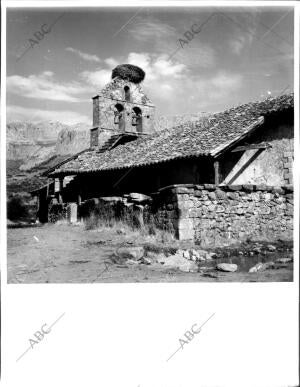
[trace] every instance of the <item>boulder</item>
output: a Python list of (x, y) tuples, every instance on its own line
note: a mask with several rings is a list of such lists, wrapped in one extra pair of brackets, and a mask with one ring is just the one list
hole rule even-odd
[(143, 257), (144, 253), (144, 249), (141, 245), (140, 247), (121, 247), (116, 250), (116, 255), (123, 259), (126, 259), (137, 260)]
[(191, 250), (190, 251), (190, 259), (193, 261), (199, 261), (200, 259), (200, 255), (198, 251), (193, 249)]
[(196, 263), (190, 260), (188, 260), (181, 255), (180, 254), (177, 254), (162, 258), (161, 258), (159, 262), (164, 264), (166, 266), (179, 269), (180, 270), (186, 272), (196, 272), (198, 271), (198, 267)]
[(236, 264), (224, 263), (219, 263), (218, 265), (217, 263), (216, 269), (220, 271), (229, 272), (235, 272), (237, 270), (238, 266)]
[(260, 262), (258, 263), (254, 266), (249, 269), (249, 273), (255, 273), (255, 272), (267, 270), (269, 268), (273, 265), (274, 265), (274, 262), (270, 262), (264, 263)]
[(249, 269), (249, 273), (254, 273), (256, 272), (265, 270), (266, 268), (265, 264), (264, 264), (260, 262), (258, 263), (254, 266)]

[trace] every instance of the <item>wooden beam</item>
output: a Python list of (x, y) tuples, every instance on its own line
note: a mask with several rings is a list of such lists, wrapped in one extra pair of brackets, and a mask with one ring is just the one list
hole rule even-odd
[(46, 198), (48, 198), (49, 194), (49, 177), (47, 180), (47, 187), (46, 194)]
[(219, 167), (219, 162), (220, 161), (216, 160), (214, 162), (215, 179), (215, 185), (219, 185), (220, 183)]
[(59, 203), (63, 203), (62, 190), (63, 192), (63, 185), (64, 177), (59, 177), (59, 196), (58, 194), (59, 198)]
[[(224, 182), (226, 184), (233, 184), (236, 179), (245, 171), (248, 167), (263, 151), (263, 149), (259, 149), (255, 151), (253, 152), (255, 153), (249, 152), (252, 154), (243, 154), (242, 158), (238, 161), (234, 168), (236, 168), (234, 175), (233, 176), (232, 171), (229, 173)], [(244, 160), (243, 158), (245, 155), (246, 159), (248, 156), (248, 159)], [(242, 162), (245, 164), (240, 164), (242, 159)]]
[(211, 156), (216, 157), (218, 156), (225, 151), (233, 148), (236, 144), (242, 142), (240, 141), (248, 137), (259, 127), (264, 123), (264, 117), (262, 116), (260, 117), (259, 117), (257, 121), (256, 121), (248, 127), (246, 131), (241, 135), (239, 135), (233, 139), (226, 143), (221, 145), (216, 148), (211, 152)]
[(248, 144), (243, 146), (239, 146), (233, 149), (231, 152), (239, 152), (248, 150), (253, 149), (264, 149), (272, 147), (271, 146), (271, 145), (266, 143), (263, 143), (259, 144)]

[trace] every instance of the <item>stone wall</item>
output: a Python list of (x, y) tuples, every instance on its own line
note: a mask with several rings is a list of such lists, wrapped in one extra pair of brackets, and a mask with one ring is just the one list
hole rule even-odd
[(174, 192), (174, 190), (167, 187), (166, 189), (162, 189), (158, 192), (151, 195), (153, 200), (151, 204), (144, 211), (144, 219), (147, 224), (147, 219), (151, 218), (154, 219), (155, 225), (156, 227), (176, 235), (178, 234), (178, 223), (179, 217), (178, 202), (177, 196)]
[(174, 185), (163, 188), (149, 197), (143, 194), (133, 193), (119, 197), (108, 197), (88, 200), (81, 205), (79, 212), (83, 218), (92, 215), (105, 216), (109, 213), (108, 208), (112, 210), (111, 215), (121, 220), (127, 220), (139, 227), (154, 227), (173, 233), (181, 240), (188, 240), (193, 241), (203, 246), (221, 246), (248, 239), (274, 241), (279, 239), (288, 240), (293, 240), (293, 186), (289, 185), (278, 187), (274, 187), (263, 185), (239, 185), (217, 186), (210, 184), (198, 185), (187, 184), (183, 185)]
[(173, 202), (177, 207), (178, 214), (177, 225), (177, 236), (183, 240), (193, 240), (203, 245), (220, 245), (250, 238), (258, 240), (275, 240), (279, 238), (289, 240), (293, 238), (293, 186), (272, 187), (263, 185), (223, 186), (216, 187), (215, 185), (207, 184), (202, 186), (198, 185), (172, 186), (168, 188), (173, 196)]
[(288, 151), (285, 151), (283, 154), (283, 158), (284, 166), (283, 164), (284, 170), (283, 168), (284, 174), (284, 180), (286, 184), (293, 184), (293, 163), (294, 159), (293, 152), (292, 150)]
[(121, 221), (128, 224), (133, 227), (147, 229), (151, 234), (158, 228), (171, 233), (175, 234), (178, 227), (178, 214), (176, 201), (176, 197), (169, 192), (164, 192), (155, 194), (151, 197), (137, 193), (132, 193), (124, 196), (104, 197), (90, 199), (82, 202), (78, 209), (78, 215), (81, 220), (88, 221), (90, 217), (99, 218), (99, 223), (96, 219), (94, 223), (105, 224), (113, 224), (117, 221)]
[(293, 137), (294, 126), (291, 116), (282, 115), (282, 117), (266, 119), (263, 127), (256, 131), (242, 142), (239, 143), (239, 146), (250, 144), (260, 146), (267, 143), (267, 149), (250, 149), (239, 152), (226, 152), (220, 159), (220, 180), (224, 185), (265, 184), (276, 186), (289, 184), (293, 184), (292, 172), (293, 164), (293, 149), (294, 135)]

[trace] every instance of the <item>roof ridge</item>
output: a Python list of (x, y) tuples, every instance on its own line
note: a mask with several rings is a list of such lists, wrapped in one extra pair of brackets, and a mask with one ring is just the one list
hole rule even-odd
[(227, 149), (228, 144), (237, 141), (254, 128), (260, 126), (264, 118), (268, 115), (276, 113), (283, 112), (287, 109), (293, 109), (293, 93), (291, 93), (256, 102), (252, 102), (211, 115), (200, 120), (187, 122), (152, 134), (144, 138), (139, 138), (133, 142), (122, 144), (111, 150), (97, 155), (93, 152), (85, 153), (64, 165), (60, 169), (56, 169), (52, 175), (66, 174), (86, 172), (119, 169), (159, 163), (181, 158), (204, 156), (212, 156), (217, 149)]

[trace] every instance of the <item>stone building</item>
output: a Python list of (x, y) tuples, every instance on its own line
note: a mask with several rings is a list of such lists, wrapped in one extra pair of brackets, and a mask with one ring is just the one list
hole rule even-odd
[[(211, 241), (217, 237), (222, 239), (247, 237), (254, 229), (257, 236), (272, 237), (291, 236), (293, 219), (291, 207), (292, 203), (293, 128), (294, 118), (293, 94), (284, 95), (262, 101), (249, 103), (159, 132), (154, 132), (154, 106), (143, 92), (140, 83), (130, 82), (126, 77), (116, 76), (93, 100), (93, 124), (90, 149), (72, 157), (48, 171), (48, 177), (56, 181), (55, 195), (60, 202), (82, 204), (90, 199), (108, 197), (127, 197), (131, 193), (141, 193), (152, 197), (151, 211), (155, 211), (162, 226), (169, 224), (179, 238)], [(249, 204), (250, 212), (246, 208)]]

